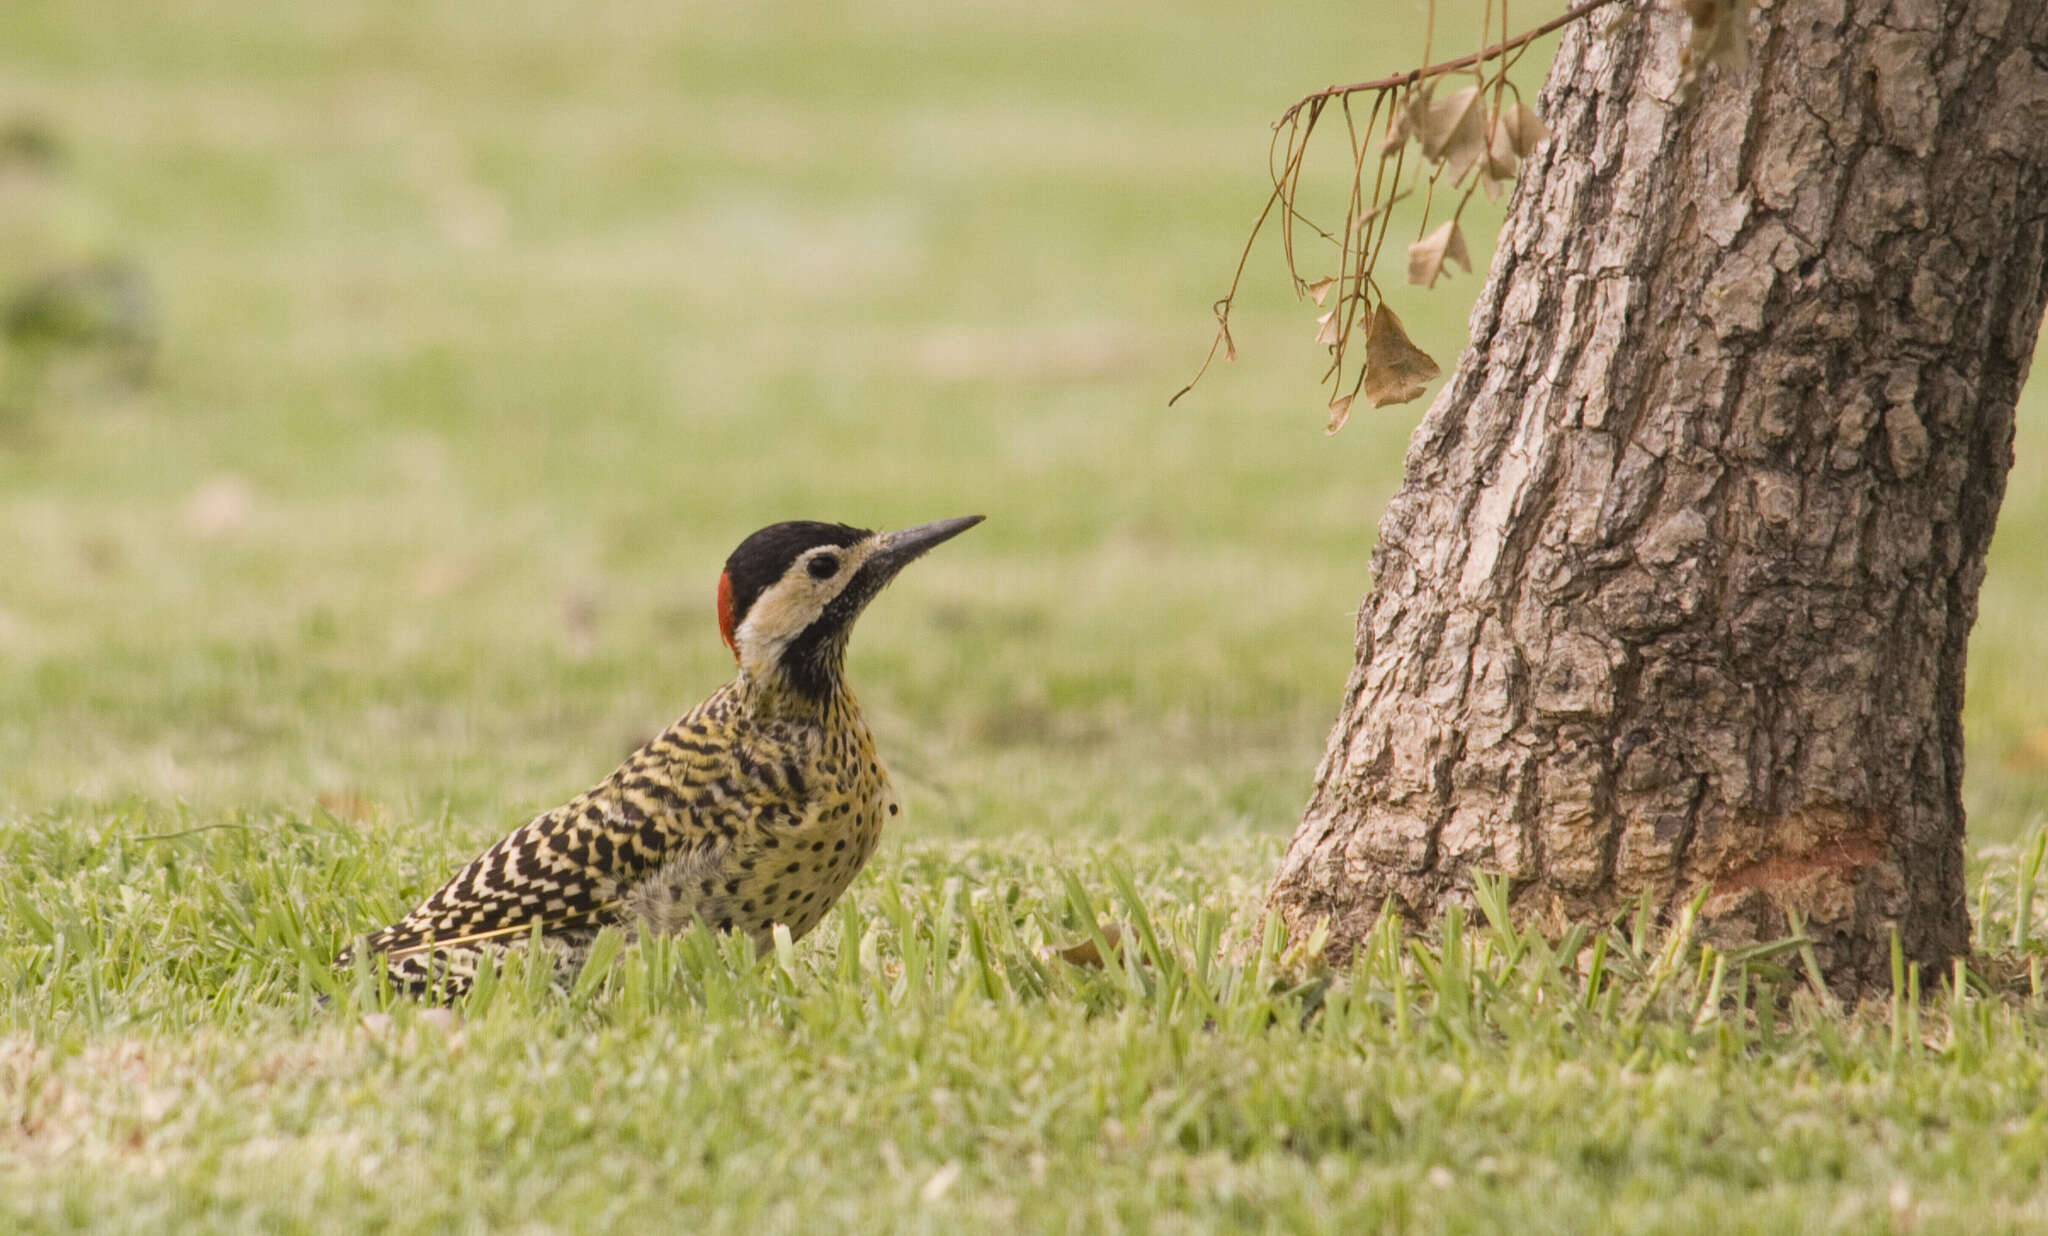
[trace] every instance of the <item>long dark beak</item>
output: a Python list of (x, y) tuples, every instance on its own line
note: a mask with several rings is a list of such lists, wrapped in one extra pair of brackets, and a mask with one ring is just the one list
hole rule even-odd
[(885, 534), (880, 549), (868, 559), (863, 569), (876, 571), (878, 584), (885, 583), (906, 565), (939, 544), (956, 536), (985, 520), (981, 514), (931, 522)]

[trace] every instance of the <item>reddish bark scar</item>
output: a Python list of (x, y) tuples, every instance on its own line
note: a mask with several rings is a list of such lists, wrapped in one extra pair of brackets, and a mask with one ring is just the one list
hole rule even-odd
[[(1795, 852), (1781, 852), (1756, 861), (1732, 864), (1714, 877), (1712, 883), (1717, 894), (1730, 894), (1756, 889), (1767, 890), (1794, 886), (1820, 875), (1859, 871), (1886, 860), (1888, 850), (1873, 836), (1857, 835), (1828, 839), (1811, 848)], [(1874, 833), (1878, 827), (1874, 821), (1865, 825)]]

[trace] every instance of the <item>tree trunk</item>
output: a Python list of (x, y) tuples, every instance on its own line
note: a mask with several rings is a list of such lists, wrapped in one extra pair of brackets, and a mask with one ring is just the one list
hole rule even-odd
[(1383, 519), (1351, 676), (1314, 793), (1272, 888), (1272, 903), (1297, 930), (1329, 918), (1341, 947), (1390, 903), (1412, 922), (1469, 899), (1474, 872), (1505, 873), (1520, 910), (1541, 920), (1603, 920), (1646, 891), (1668, 910), (1708, 884), (1707, 934), (1723, 942), (1775, 937), (1800, 916), (1832, 981), (1857, 991), (1885, 981), (1894, 925), (1908, 957), (1934, 966), (1967, 949), (1961, 719), (1966, 643), (2012, 449), (2015, 402), (2038, 337), (2048, 277), (2048, 4), (2025, 0), (1756, 0), (1747, 72), (1708, 69), (1691, 101), (1677, 84), (1686, 23), (1653, 5), (1567, 34), (1542, 99), (1554, 137), (1528, 162), (1457, 372), (1411, 438), (1404, 485)]

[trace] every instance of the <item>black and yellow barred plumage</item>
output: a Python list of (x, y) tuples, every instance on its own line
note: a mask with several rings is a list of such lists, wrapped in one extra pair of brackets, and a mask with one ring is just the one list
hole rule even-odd
[[(466, 990), (481, 958), (527, 945), (538, 923), (541, 943), (565, 975), (579, 965), (599, 929), (614, 924), (629, 933), (680, 931), (699, 919), (716, 930), (746, 932), (765, 948), (777, 923), (799, 937), (815, 927), (866, 862), (897, 803), (843, 672), (847, 635), (866, 603), (909, 561), (981, 520), (975, 515), (881, 535), (842, 525), (802, 522), (773, 525), (747, 538), (729, 559), (719, 584), (719, 626), (739, 665), (739, 674), (584, 794), (531, 820), (485, 851), (400, 921), (366, 938), (359, 948), (379, 958), (395, 984), (412, 991), (453, 996)], [(337, 964), (352, 965), (353, 948)]]

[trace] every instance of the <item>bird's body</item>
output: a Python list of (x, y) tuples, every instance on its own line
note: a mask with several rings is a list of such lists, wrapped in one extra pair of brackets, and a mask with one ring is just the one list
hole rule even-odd
[(484, 852), (404, 918), (363, 941), (360, 951), (378, 956), (395, 984), (415, 992), (462, 993), (484, 957), (528, 945), (537, 923), (541, 942), (564, 974), (577, 967), (599, 929), (614, 924), (630, 935), (677, 932), (700, 920), (712, 929), (744, 933), (765, 947), (778, 923), (798, 938), (816, 926), (866, 862), (897, 803), (842, 669), (847, 635), (860, 610), (900, 567), (929, 547), (979, 521), (972, 517), (881, 536), (839, 525), (783, 524), (756, 533), (729, 559), (719, 590), (721, 628), (741, 672), (583, 795), (536, 817)]

